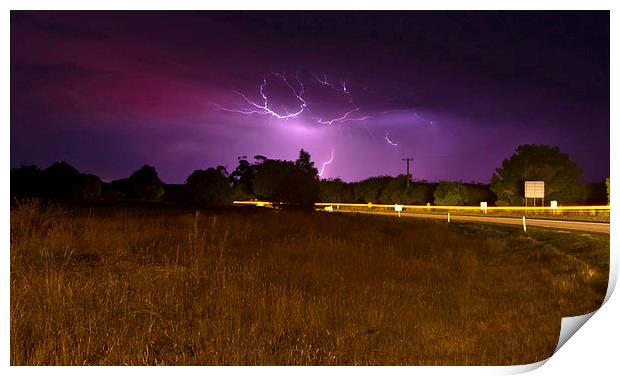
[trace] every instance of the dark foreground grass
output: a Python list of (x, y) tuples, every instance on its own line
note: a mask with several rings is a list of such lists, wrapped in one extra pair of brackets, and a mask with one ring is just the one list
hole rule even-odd
[(264, 365), (502, 365), (535, 362), (551, 355), (557, 343), (561, 317), (583, 314), (599, 307), (607, 290), (609, 238), (532, 229), (526, 237), (515, 228), (430, 222), (392, 218), (264, 210), (194, 213), (189, 211), (102, 208), (65, 213), (24, 204), (11, 212), (11, 365), (133, 364)]

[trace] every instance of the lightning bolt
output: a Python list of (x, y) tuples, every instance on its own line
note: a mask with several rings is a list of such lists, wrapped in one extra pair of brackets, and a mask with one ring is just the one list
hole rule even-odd
[(394, 146), (398, 146), (398, 144), (391, 141), (389, 137), (389, 133), (387, 132), (386, 131), (385, 139), (390, 145)]
[(249, 107), (236, 109), (227, 108), (215, 103), (211, 103), (224, 111), (249, 115), (253, 114), (268, 115), (280, 119), (288, 119), (296, 117), (303, 113), (307, 106), (307, 104), (303, 96), (305, 89), (300, 80), (298, 80), (301, 90), (297, 91), (293, 88), (283, 74), (273, 73), (271, 74), (279, 78), (280, 78), (287, 87), (300, 103), (300, 107), (298, 111), (292, 113), (287, 111), (285, 114), (278, 113), (270, 106), (269, 101), (265, 93), (265, 89), (268, 84), (267, 78), (263, 78), (263, 82), (259, 86), (259, 93), (263, 100), (262, 105), (250, 99), (244, 94), (238, 91), (233, 92), (243, 98)]
[(347, 97), (350, 104), (354, 104), (352, 96), (348, 88), (347, 87), (346, 81), (342, 80), (341, 82), (340, 80), (340, 87), (337, 87), (329, 81), (326, 74), (323, 74), (323, 78), (322, 79), (316, 74), (314, 74), (314, 75), (316, 79), (321, 85), (326, 86), (340, 93), (344, 93)]
[(337, 118), (335, 118), (328, 120), (324, 120), (320, 119), (319, 118), (318, 123), (323, 124), (330, 125), (334, 123), (339, 123), (353, 121), (362, 121), (367, 119), (371, 117), (370, 116), (366, 116), (359, 118), (348, 118), (350, 117), (348, 116), (357, 111), (359, 111), (359, 107), (354, 109), (347, 112), (343, 115)]
[[(287, 110), (283, 112), (276, 111), (270, 102), (268, 96), (265, 91), (270, 82), (267, 77), (263, 77), (263, 82), (258, 86), (258, 91), (262, 100), (258, 102), (249, 98), (249, 96), (239, 91), (232, 91), (237, 95), (241, 97), (246, 104), (237, 108), (226, 107), (216, 103), (210, 103), (223, 111), (246, 115), (266, 115), (280, 119), (286, 120), (300, 116), (308, 107), (307, 99), (304, 97), (306, 88), (299, 76), (299, 72), (295, 75), (296, 81), (296, 85), (292, 85), (286, 74), (271, 72), (271, 76), (280, 80), (297, 100), (299, 104), (299, 109), (295, 112), (290, 112)], [(318, 124), (329, 125), (340, 123), (368, 120), (371, 116), (370, 115), (354, 117), (351, 115), (361, 110), (354, 103), (350, 89), (347, 85), (346, 81), (341, 80), (339, 85), (333, 84), (324, 73), (321, 77), (315, 73), (312, 73), (318, 83), (346, 96), (350, 104), (355, 107), (332, 118), (326, 119), (322, 117), (317, 120)]]
[[(355, 105), (351, 93), (344, 80), (340, 81), (340, 88), (329, 82), (327, 75), (323, 73), (323, 79), (316, 74), (314, 74), (317, 82), (347, 96), (349, 104)], [(326, 125), (331, 125), (334, 123), (339, 123), (353, 121), (362, 121), (371, 117), (369, 116), (365, 116), (358, 118), (348, 118), (351, 114), (360, 110), (359, 107), (353, 109), (346, 112), (342, 115), (338, 117), (327, 120), (319, 119), (318, 123)]]
[(323, 163), (320, 171), (318, 174), (319, 177), (323, 177), (322, 176), (325, 171), (326, 166), (332, 163), (334, 159), (334, 149), (332, 149), (331, 152), (331, 156), (329, 160)]

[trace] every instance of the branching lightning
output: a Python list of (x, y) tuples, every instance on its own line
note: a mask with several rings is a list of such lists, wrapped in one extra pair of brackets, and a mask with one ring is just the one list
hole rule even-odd
[[(329, 81), (326, 74), (323, 74), (323, 78), (319, 77), (318, 75), (314, 74), (317, 82), (347, 96), (348, 101), (351, 105), (355, 105), (353, 98), (350, 91), (347, 86), (346, 81), (340, 81), (340, 87), (338, 87)], [(362, 121), (371, 117), (369, 116), (365, 116), (358, 118), (350, 118), (349, 115), (360, 110), (359, 106), (355, 108), (346, 112), (339, 117), (333, 118), (329, 120), (323, 120), (322, 118), (317, 121), (321, 124), (325, 124), (330, 125), (334, 123), (339, 123), (353, 121)]]
[(323, 173), (324, 174), (326, 166), (332, 163), (334, 159), (334, 149), (332, 149), (331, 152), (331, 156), (329, 160), (323, 163), (320, 171), (318, 174), (319, 177), (322, 177)]
[(353, 121), (362, 121), (367, 119), (371, 117), (369, 116), (364, 116), (360, 118), (348, 118), (350, 117), (348, 116), (357, 111), (359, 111), (359, 107), (349, 111), (340, 117), (331, 119), (329, 120), (324, 120), (320, 119), (317, 121), (321, 124), (325, 124), (330, 125), (334, 123), (339, 123)]
[[(232, 91), (237, 95), (241, 97), (245, 103), (244, 105), (236, 108), (226, 107), (216, 103), (211, 104), (224, 111), (246, 115), (268, 115), (275, 118), (287, 120), (299, 116), (309, 108), (306, 96), (306, 88), (299, 76), (299, 72), (295, 77), (297, 83), (293, 86), (285, 74), (272, 72), (271, 75), (281, 81), (295, 98), (299, 105), (298, 110), (294, 112), (284, 111), (286, 112), (279, 111), (274, 108), (266, 92), (266, 88), (270, 83), (266, 76), (258, 87), (258, 91), (262, 100), (261, 102), (254, 101), (247, 95), (238, 91)], [(348, 103), (355, 107), (332, 118), (321, 117), (316, 121), (320, 124), (327, 125), (355, 121), (363, 121), (368, 119), (372, 116), (364, 116), (352, 117), (351, 115), (361, 110), (355, 104), (350, 89), (347, 85), (346, 81), (342, 80), (338, 86), (330, 81), (325, 73), (321, 78), (317, 74), (313, 74), (319, 84), (346, 96)]]
[(315, 78), (316, 78), (317, 82), (324, 86), (326, 86), (338, 92), (342, 92), (343, 93), (347, 96), (349, 103), (354, 105), (353, 99), (345, 81), (344, 80), (340, 81), (340, 87), (335, 86), (335, 85), (330, 82), (329, 81), (326, 74), (323, 74), (323, 78), (321, 79), (318, 75), (314, 74)]
[(259, 92), (263, 100), (263, 104), (262, 105), (250, 99), (244, 94), (238, 91), (234, 91), (234, 93), (242, 97), (249, 107), (232, 109), (224, 107), (218, 104), (214, 104), (222, 110), (224, 111), (248, 115), (254, 114), (267, 115), (281, 119), (288, 119), (296, 117), (303, 113), (307, 106), (306, 102), (303, 96), (305, 89), (300, 80), (297, 81), (301, 88), (298, 92), (293, 88), (283, 74), (273, 73), (271, 74), (279, 78), (280, 78), (287, 87), (300, 103), (298, 111), (292, 113), (287, 111), (285, 114), (278, 113), (270, 106), (268, 98), (265, 92), (265, 88), (268, 84), (267, 78), (263, 78), (263, 82), (259, 86)]
[(387, 132), (386, 131), (385, 139), (388, 143), (389, 144), (393, 146), (398, 146), (398, 144), (391, 141), (389, 137), (389, 133)]
[[(321, 75), (309, 72), (310, 81), (303, 82), (299, 72), (292, 78), (284, 73), (272, 72), (264, 78), (257, 88), (260, 99), (255, 100), (245, 93), (238, 91), (233, 92), (244, 100), (242, 105), (231, 107), (225, 107), (219, 104), (212, 103), (223, 111), (246, 115), (265, 115), (279, 119), (287, 120), (294, 118), (302, 118), (323, 125), (343, 125), (350, 122), (362, 122), (371, 118), (376, 118), (389, 113), (403, 111), (413, 112), (413, 117), (420, 122), (431, 125), (437, 123), (421, 116), (417, 111), (405, 110), (391, 110), (376, 112), (372, 114), (364, 113), (354, 100), (351, 88), (345, 80), (338, 80), (330, 79), (325, 72)], [(291, 99), (295, 104), (294, 111), (292, 112), (278, 104), (268, 89), (271, 84), (281, 85), (285, 96), (292, 95)], [(320, 90), (321, 86), (336, 93), (336, 97), (330, 96), (317, 100), (312, 96), (321, 96), (327, 94)], [(333, 161), (334, 151), (332, 150), (331, 158), (322, 164), (319, 175), (322, 176), (327, 166)], [(398, 147), (399, 143), (394, 142), (387, 131), (383, 139), (391, 146)], [(330, 103), (337, 102), (346, 107), (339, 110), (329, 109)], [(366, 123), (362, 124), (373, 138), (375, 137), (369, 129)], [(340, 101), (338, 97), (346, 98), (348, 105)], [(327, 116), (323, 103), (327, 103), (329, 114)], [(367, 90), (366, 86), (359, 90)]]

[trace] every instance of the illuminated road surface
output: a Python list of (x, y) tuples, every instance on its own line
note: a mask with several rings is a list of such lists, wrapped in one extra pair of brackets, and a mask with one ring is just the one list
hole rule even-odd
[[(610, 234), (610, 224), (608, 223), (577, 221), (552, 220), (544, 219), (532, 219), (526, 218), (526, 225), (529, 226), (588, 232), (606, 233)], [(456, 221), (479, 222), (512, 225), (522, 226), (522, 218), (510, 218), (487, 216), (455, 215), (451, 213), (450, 218), (451, 222)], [(440, 219), (447, 222), (447, 214), (425, 214), (409, 213), (403, 212), (402, 217), (430, 218), (435, 219)], [(379, 215), (398, 216), (398, 212), (380, 211), (361, 211), (341, 209), (333, 211), (342, 212)]]

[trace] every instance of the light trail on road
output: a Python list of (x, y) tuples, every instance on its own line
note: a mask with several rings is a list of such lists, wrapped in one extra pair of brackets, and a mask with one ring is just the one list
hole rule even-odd
[[(449, 210), (457, 211), (482, 212), (480, 206), (439, 206), (417, 205), (401, 205), (405, 209), (417, 209), (419, 212), (400, 212), (402, 217), (426, 218), (440, 220), (447, 220), (447, 214), (450, 213), (452, 221), (482, 222), (495, 224), (514, 225), (521, 225), (524, 214), (530, 211), (539, 213), (543, 211), (550, 213), (575, 212), (586, 212), (591, 213), (599, 211), (610, 211), (610, 205), (570, 206), (561, 206), (554, 210), (548, 207), (503, 206), (487, 207), (488, 211), (498, 211), (519, 212), (518, 217), (503, 217), (488, 215), (467, 215), (451, 213)], [(568, 230), (603, 233), (610, 234), (610, 223), (606, 222), (564, 220), (531, 218), (526, 218), (527, 226), (541, 227)], [(396, 204), (377, 204), (369, 203), (365, 204), (345, 203), (316, 203), (315, 207), (324, 209), (331, 208), (330, 212), (355, 213), (372, 215), (399, 216), (399, 212), (387, 210), (372, 210), (376, 209), (395, 209)], [(273, 206), (274, 203), (263, 201), (233, 201), (237, 205)], [(443, 213), (429, 213), (433, 210), (448, 210)]]

